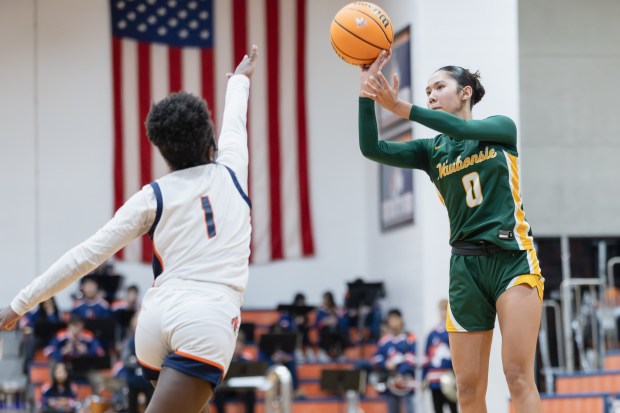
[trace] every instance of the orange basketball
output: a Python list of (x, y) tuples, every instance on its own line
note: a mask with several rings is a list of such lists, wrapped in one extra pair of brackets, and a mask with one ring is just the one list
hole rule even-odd
[(382, 50), (389, 50), (394, 38), (394, 32), (390, 18), (382, 9), (373, 3), (365, 2), (355, 2), (345, 6), (335, 15), (330, 28), (331, 44), (337, 55), (348, 63), (356, 65), (367, 65), (372, 63)]

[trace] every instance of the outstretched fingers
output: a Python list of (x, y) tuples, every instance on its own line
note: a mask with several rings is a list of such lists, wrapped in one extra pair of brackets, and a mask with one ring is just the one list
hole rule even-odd
[(251, 49), (249, 57), (246, 54), (246, 57), (248, 57), (251, 63), (254, 63), (256, 59), (258, 56), (258, 46), (254, 44)]
[(399, 89), (399, 81), (398, 76), (395, 72), (393, 75), (393, 86), (394, 90), (398, 91)]

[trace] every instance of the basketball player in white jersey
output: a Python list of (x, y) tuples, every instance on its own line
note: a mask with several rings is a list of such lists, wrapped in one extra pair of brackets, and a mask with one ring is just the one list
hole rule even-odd
[(155, 282), (144, 298), (136, 333), (136, 352), (146, 378), (156, 383), (155, 392), (146, 413), (198, 413), (205, 409), (215, 387), (221, 380), (232, 359), (240, 318), (240, 309), (248, 277), (248, 262), (250, 251), (250, 202), (246, 194), (248, 175), (248, 157), (246, 119), (250, 80), (258, 53), (254, 45), (249, 56), (245, 56), (233, 74), (229, 74), (224, 113), (217, 151), (208, 109), (202, 99), (183, 92), (174, 94), (153, 105), (146, 121), (147, 133), (151, 141), (160, 151), (173, 172), (137, 192), (118, 210), (113, 218), (93, 236), (64, 255), (45, 272), (19, 293), (9, 306), (0, 311), (0, 330), (13, 328), (16, 321), (34, 306), (56, 294), (95, 268), (135, 238), (148, 233), (153, 241)]

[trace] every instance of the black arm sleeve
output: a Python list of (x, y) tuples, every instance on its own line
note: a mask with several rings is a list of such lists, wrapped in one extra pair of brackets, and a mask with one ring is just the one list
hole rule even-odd
[(494, 142), (506, 145), (516, 146), (517, 136), (516, 126), (512, 120), (505, 116), (494, 116), (481, 120), (464, 120), (456, 116), (449, 113), (437, 110), (431, 110), (413, 105), (410, 114), (410, 120), (417, 122), (437, 131), (456, 139), (467, 140), (476, 140)]
[(421, 139), (405, 142), (388, 142), (379, 140), (375, 112), (374, 102), (370, 98), (359, 97), (359, 143), (362, 154), (367, 158), (383, 164), (404, 168), (408, 168), (421, 169), (427, 171), (429, 162), (428, 153), (428, 139)]

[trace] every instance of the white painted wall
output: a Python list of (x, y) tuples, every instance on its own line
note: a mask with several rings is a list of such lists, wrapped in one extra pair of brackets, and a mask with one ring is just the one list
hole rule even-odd
[(0, 297), (0, 303), (6, 303), (12, 295), (15, 287), (31, 279), (36, 270), (37, 232), (36, 224), (37, 220), (36, 213), (37, 188), (35, 184), (36, 162), (35, 145), (36, 141), (35, 104), (35, 64), (34, 46), (35, 42), (34, 21), (34, 0), (27, 0), (18, 2), (0, 2), (0, 50), (3, 56), (3, 62), (0, 66), (0, 220), (0, 259), (2, 263)]
[(620, 148), (620, 116), (618, 69), (620, 65), (620, 2), (613, 0), (595, 0), (587, 2), (576, 0), (550, 0), (543, 3), (536, 0), (520, 0), (519, 5), (520, 29), (520, 47), (522, 131), (524, 177), (527, 215), (536, 224), (534, 228), (539, 235), (618, 235), (620, 231), (620, 198), (618, 194), (620, 171), (617, 155)]

